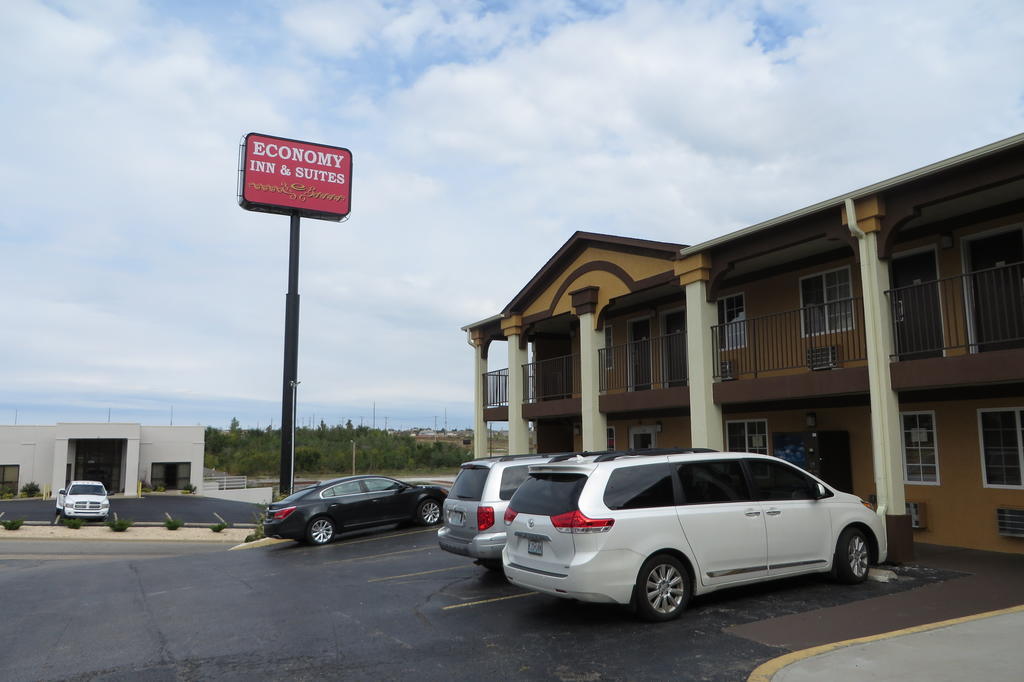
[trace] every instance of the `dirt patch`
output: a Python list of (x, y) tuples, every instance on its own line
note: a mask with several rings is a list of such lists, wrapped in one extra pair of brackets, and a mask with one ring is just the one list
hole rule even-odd
[(218, 533), (212, 532), (208, 526), (184, 526), (172, 532), (163, 526), (132, 526), (124, 532), (114, 532), (104, 525), (87, 525), (77, 530), (61, 526), (50, 526), (24, 525), (16, 531), (10, 531), (0, 528), (0, 540), (16, 539), (35, 540), (92, 540), (115, 541), (156, 541), (213, 542), (229, 544), (237, 544), (243, 542), (245, 537), (253, 532), (252, 529), (238, 528), (227, 528)]

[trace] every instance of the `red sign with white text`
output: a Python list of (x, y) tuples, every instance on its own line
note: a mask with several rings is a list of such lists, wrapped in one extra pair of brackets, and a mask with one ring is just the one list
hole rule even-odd
[(240, 151), (239, 188), (238, 196), (239, 204), (247, 210), (302, 216), (330, 220), (340, 220), (350, 212), (352, 159), (348, 149), (253, 133), (249, 133), (244, 138)]

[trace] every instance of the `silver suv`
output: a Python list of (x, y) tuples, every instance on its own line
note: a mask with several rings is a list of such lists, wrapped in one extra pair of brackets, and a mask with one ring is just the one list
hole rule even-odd
[(463, 463), (459, 473), (444, 503), (443, 512), (444, 526), (438, 532), (439, 546), (446, 551), (477, 559), (476, 563), (492, 570), (502, 570), (501, 558), (506, 539), (505, 527), (502, 520), (507, 504), (521, 483), (527, 478), (529, 465), (547, 463), (560, 456), (573, 456), (569, 454), (548, 455), (510, 455), (479, 459)]
[(503, 516), (508, 538), (503, 556), (505, 575), (514, 584), (555, 596), (586, 601), (631, 604), (640, 617), (656, 621), (675, 619), (685, 608), (691, 596), (733, 586), (807, 573), (830, 573), (841, 582), (854, 583), (866, 579), (869, 563), (885, 561), (887, 549), (883, 520), (859, 497), (838, 491), (804, 471), (776, 457), (746, 453), (678, 451), (626, 451), (532, 466), (528, 477), (512, 498)]

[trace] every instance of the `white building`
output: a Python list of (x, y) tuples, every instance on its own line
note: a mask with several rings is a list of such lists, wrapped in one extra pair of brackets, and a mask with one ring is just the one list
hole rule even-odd
[(54, 426), (0, 426), (0, 492), (17, 492), (27, 483), (36, 482), (45, 495), (51, 497), (70, 480), (99, 480), (112, 492), (137, 497), (139, 481), (171, 489), (181, 489), (189, 485), (202, 488), (205, 428), (201, 426), (143, 426), (137, 423), (59, 423)]

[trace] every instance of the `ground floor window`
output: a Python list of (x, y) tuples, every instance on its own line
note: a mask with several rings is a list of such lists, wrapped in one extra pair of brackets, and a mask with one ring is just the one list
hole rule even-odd
[(615, 427), (607, 427), (606, 433), (607, 435), (607, 450), (615, 450)]
[(177, 489), (184, 489), (190, 485), (191, 471), (191, 463), (187, 462), (179, 462), (177, 463), (152, 463), (152, 471), (151, 484), (154, 488)]
[(986, 486), (1022, 487), (1022, 468), (1024, 468), (1024, 429), (1022, 425), (1024, 409), (980, 410), (979, 414), (984, 480)]
[(19, 474), (20, 465), (0, 465), (0, 495), (7, 494), (17, 494), (18, 490)]
[(934, 412), (907, 412), (901, 414), (902, 424), (902, 436), (905, 482), (935, 484), (939, 482)]
[(732, 452), (746, 452), (760, 454), (768, 454), (767, 429), (767, 420), (748, 420), (746, 421), (728, 421), (726, 425), (727, 435), (727, 449)]

